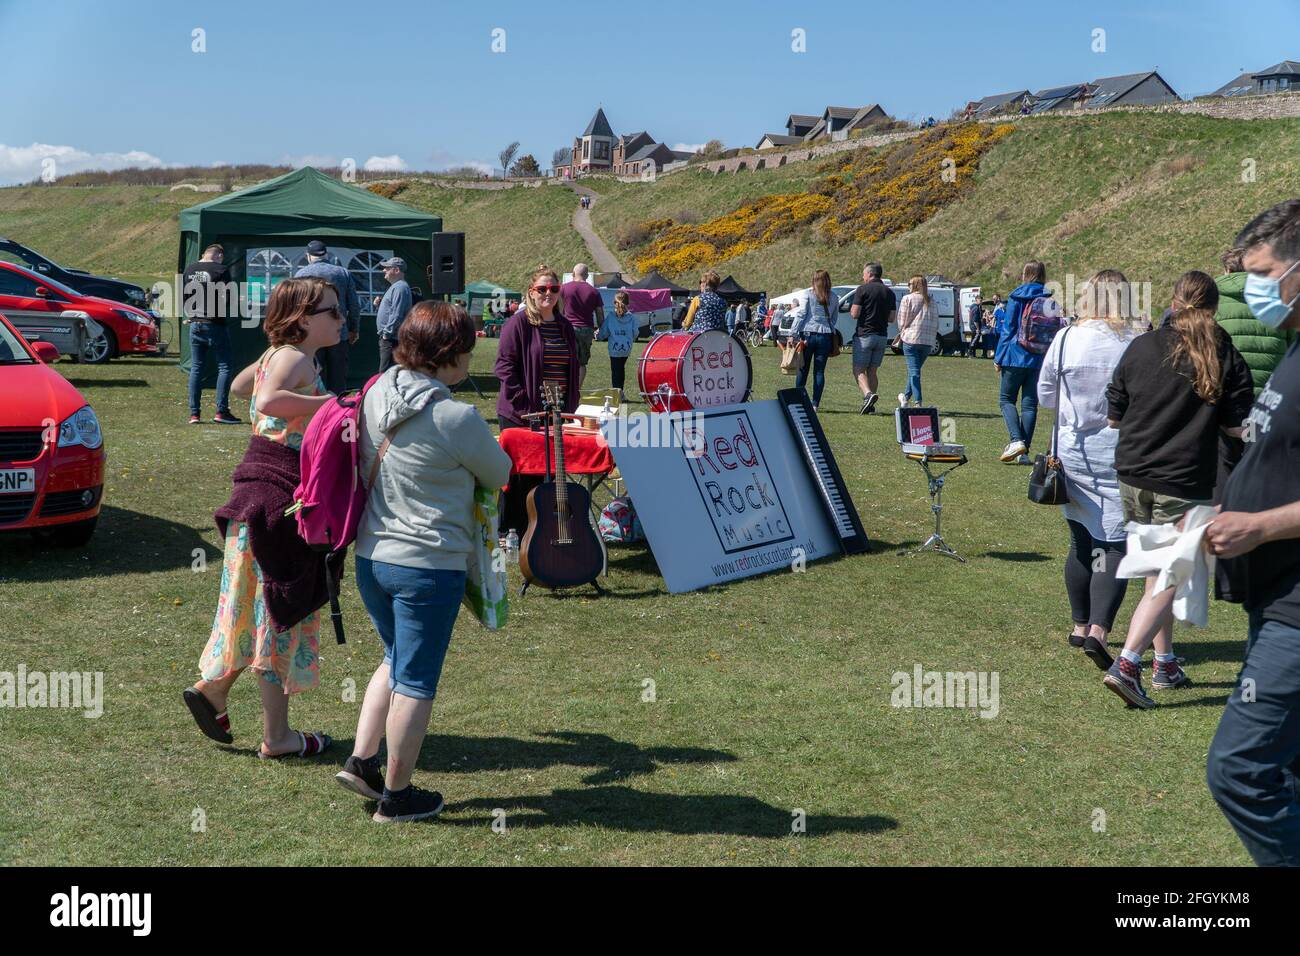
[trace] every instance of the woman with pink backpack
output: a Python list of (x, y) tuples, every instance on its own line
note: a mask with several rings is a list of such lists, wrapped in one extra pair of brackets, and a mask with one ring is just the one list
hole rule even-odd
[(200, 660), (202, 679), (183, 692), (183, 699), (203, 734), (226, 745), (234, 741), (227, 711), (228, 694), (240, 674), (250, 668), (259, 675), (263, 716), (260, 757), (314, 756), (331, 746), (331, 739), (323, 733), (291, 730), (287, 716), (290, 696), (319, 686), (319, 609), (328, 598), (323, 552), (311, 550), (298, 534), (294, 518), (285, 515), (299, 481), (299, 449), (310, 418), (332, 398), (321, 383), (314, 361), (317, 350), (337, 343), (343, 318), (334, 286), (318, 277), (282, 280), (271, 294), (262, 326), (272, 347), (236, 377), (230, 391), (249, 399), (253, 434), (243, 460), (234, 472), (232, 497), (215, 515), (225, 543), (219, 600), (211, 633)]
[[(465, 590), (468, 565), (479, 528), (474, 512), (475, 487), (501, 488), (509, 479), (511, 462), (474, 406), (454, 400), (450, 389), (465, 379), (476, 340), (474, 323), (460, 306), (424, 301), (413, 307), (402, 324), (394, 357), (396, 363), (364, 394), (358, 434), (360, 472), (370, 485), (356, 538), (356, 582), (383, 645), (384, 656), (366, 688), (352, 754), (335, 778), (350, 791), (379, 802), (372, 819), (385, 823), (427, 819), (442, 811), (443, 796), (411, 784), (412, 772), (426, 733), (441, 672)], [(380, 774), (380, 742), (387, 736), (387, 775)]]

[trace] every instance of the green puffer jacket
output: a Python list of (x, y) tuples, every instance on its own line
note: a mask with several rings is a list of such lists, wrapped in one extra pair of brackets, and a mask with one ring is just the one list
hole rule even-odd
[(1242, 355), (1251, 372), (1255, 395), (1259, 394), (1295, 337), (1295, 331), (1269, 329), (1256, 319), (1244, 299), (1244, 287), (1247, 273), (1239, 272), (1222, 276), (1215, 280), (1221, 297), (1215, 319), (1230, 336), (1233, 344)]

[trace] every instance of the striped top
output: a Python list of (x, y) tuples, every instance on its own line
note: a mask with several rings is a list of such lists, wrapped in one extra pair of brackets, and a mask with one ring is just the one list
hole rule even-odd
[(539, 327), (543, 342), (542, 382), (557, 382), (560, 386), (562, 391), (567, 384), (570, 352), (558, 322), (560, 321), (554, 313), (551, 319), (543, 321)]

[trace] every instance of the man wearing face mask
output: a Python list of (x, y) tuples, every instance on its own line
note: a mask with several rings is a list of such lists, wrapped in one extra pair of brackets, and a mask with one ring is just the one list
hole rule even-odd
[[(1295, 787), (1300, 770), (1300, 539), (1300, 398), (1300, 343), (1293, 342), (1258, 396), (1244, 427), (1245, 454), (1224, 487), (1220, 512), (1205, 532), (1204, 545), (1221, 560), (1229, 560), (1245, 586), (1240, 598), (1250, 618), (1245, 662), (1208, 754), (1207, 780), (1212, 794), (1258, 865), (1300, 866), (1300, 804)], [(1252, 220), (1235, 240), (1247, 274), (1243, 296), (1257, 320), (1270, 329), (1300, 329), (1300, 202), (1299, 198), (1278, 204)]]

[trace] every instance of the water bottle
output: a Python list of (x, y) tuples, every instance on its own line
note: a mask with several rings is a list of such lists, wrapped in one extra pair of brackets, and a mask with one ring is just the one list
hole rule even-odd
[(519, 537), (515, 529), (511, 527), (506, 538), (506, 549), (508, 553), (513, 553), (517, 551), (519, 547), (520, 541)]
[(611, 406), (611, 398), (607, 394), (604, 399), (604, 403), (603, 407), (598, 415), (598, 425), (603, 426), (613, 415), (613, 410)]

